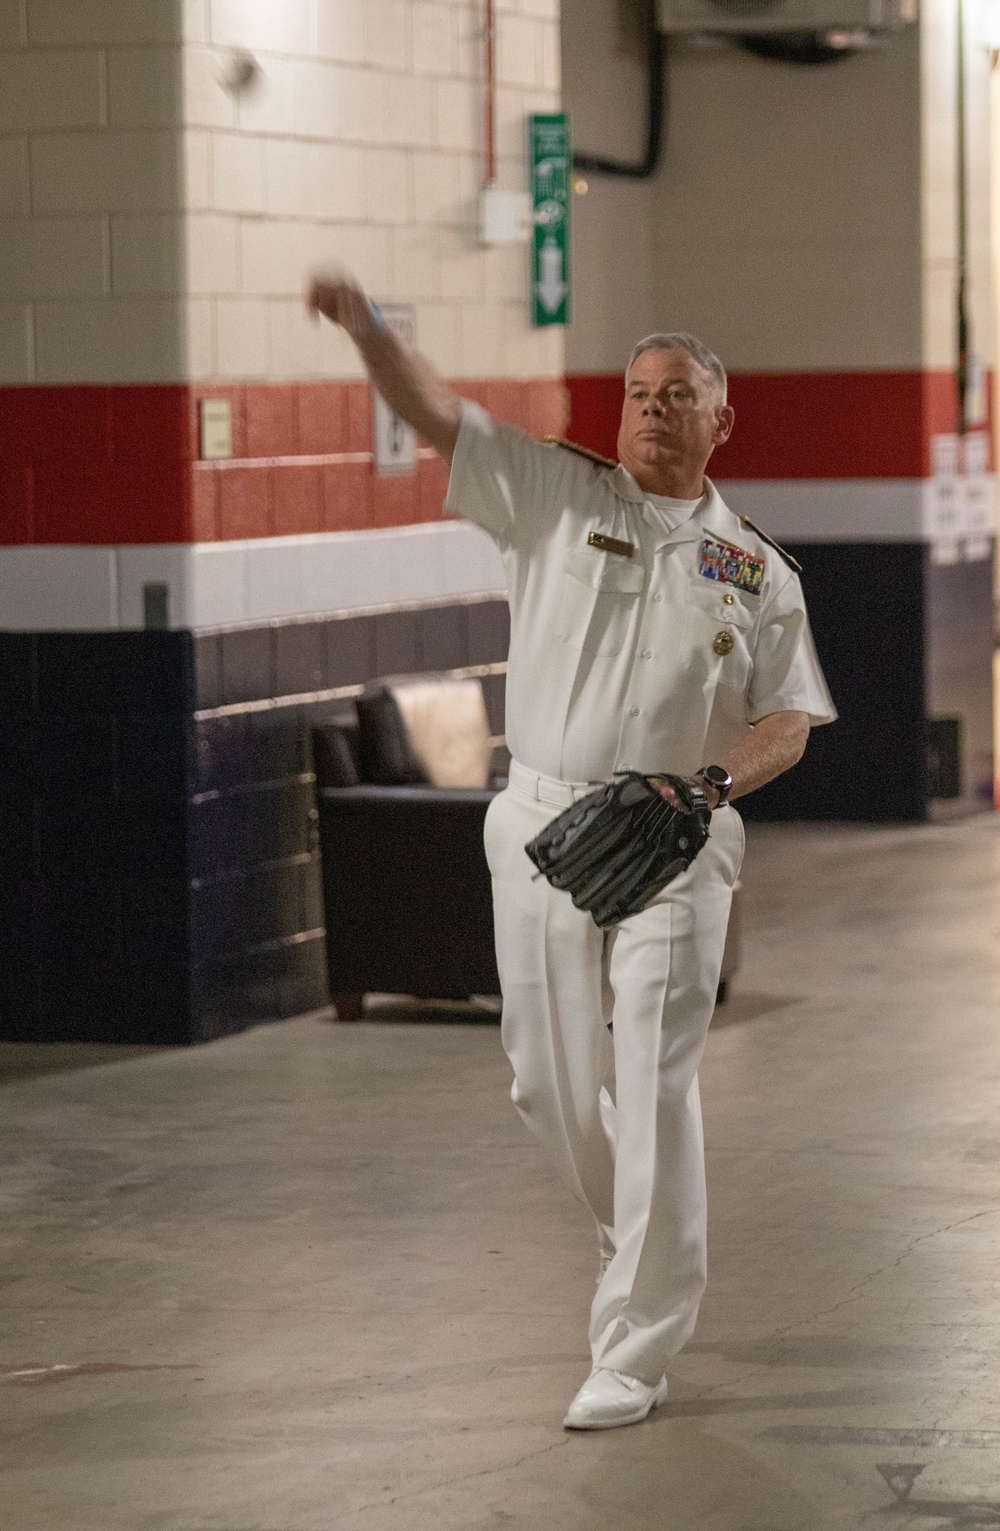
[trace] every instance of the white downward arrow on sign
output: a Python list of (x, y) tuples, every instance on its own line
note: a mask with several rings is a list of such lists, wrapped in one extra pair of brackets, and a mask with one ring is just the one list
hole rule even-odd
[(555, 313), (560, 306), (567, 291), (567, 286), (563, 279), (563, 252), (555, 240), (551, 237), (544, 242), (539, 255), (540, 279), (536, 285), (541, 306), (549, 313)]

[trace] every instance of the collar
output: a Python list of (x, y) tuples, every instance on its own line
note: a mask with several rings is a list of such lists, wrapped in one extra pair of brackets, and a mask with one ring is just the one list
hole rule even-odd
[[(741, 524), (737, 516), (729, 510), (711, 479), (706, 474), (704, 482), (708, 495), (708, 503), (670, 533), (661, 538), (655, 547), (698, 539), (707, 532), (718, 536), (723, 540), (731, 541), (740, 534)], [(630, 503), (642, 505), (646, 503), (647, 497), (627, 469), (619, 463), (612, 476), (612, 487), (618, 497)]]
[(713, 537), (720, 541), (738, 546), (745, 546), (745, 535), (738, 518), (727, 506), (712, 482), (706, 478), (706, 485), (709, 495), (707, 505), (668, 535), (660, 539), (655, 546), (655, 552), (667, 546), (699, 541), (706, 536)]
[[(664, 547), (700, 540), (706, 535), (713, 536), (724, 542), (740, 544), (742, 528), (738, 518), (726, 505), (713, 482), (706, 476), (704, 481), (708, 496), (707, 503), (670, 532), (659, 537), (652, 547), (656, 553)], [(633, 503), (645, 504), (645, 496), (626, 470), (619, 468), (616, 473), (624, 475), (632, 492), (625, 496)]]
[(632, 503), (641, 504), (645, 503), (645, 496), (631, 474), (619, 463), (612, 476), (612, 486), (618, 497)]

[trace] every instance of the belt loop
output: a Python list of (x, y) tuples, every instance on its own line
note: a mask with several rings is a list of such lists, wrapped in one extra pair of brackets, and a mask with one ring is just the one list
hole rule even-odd
[(555, 807), (564, 808), (571, 805), (590, 792), (596, 784), (568, 782), (546, 776), (522, 765), (513, 759), (509, 769), (509, 778), (524, 794), (534, 800)]
[(524, 766), (516, 760), (512, 760), (509, 774), (512, 780), (525, 795), (536, 801), (541, 801), (539, 789), (541, 779), (538, 773)]

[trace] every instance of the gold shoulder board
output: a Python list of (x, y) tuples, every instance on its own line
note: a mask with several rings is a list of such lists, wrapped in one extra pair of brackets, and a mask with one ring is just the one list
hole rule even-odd
[(547, 436), (542, 439), (547, 443), (561, 447), (586, 459), (598, 466), (613, 468), (618, 466), (617, 462), (583, 446), (565, 439), (552, 436)]
[(761, 529), (748, 517), (744, 515), (739, 515), (740, 522), (756, 534), (766, 544), (779, 554), (789, 567), (796, 573), (802, 573), (802, 567), (795, 558), (780, 546), (777, 542)]

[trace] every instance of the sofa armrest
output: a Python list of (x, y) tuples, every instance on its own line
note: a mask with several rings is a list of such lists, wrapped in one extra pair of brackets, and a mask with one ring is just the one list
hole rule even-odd
[(498, 794), (488, 789), (361, 785), (349, 788), (326, 788), (319, 791), (319, 824), (331, 993), (359, 994), (372, 991), (461, 998), (470, 993), (498, 993), (493, 934), (491, 882), (482, 838), (487, 808)]

